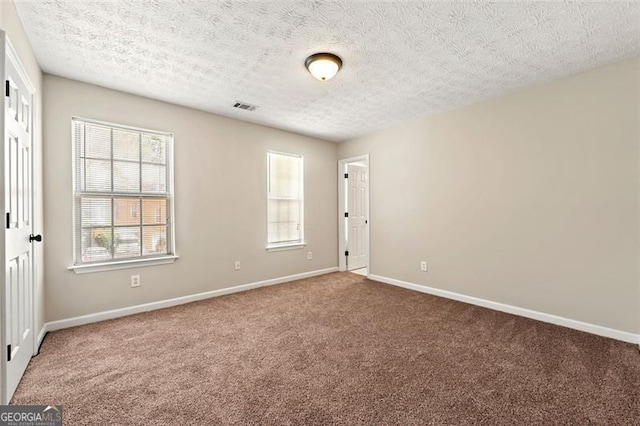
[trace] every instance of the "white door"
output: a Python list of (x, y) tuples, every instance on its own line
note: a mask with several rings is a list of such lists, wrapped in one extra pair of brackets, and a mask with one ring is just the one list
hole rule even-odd
[(2, 37), (4, 64), (4, 95), (5, 100), (4, 115), (4, 149), (3, 153), (4, 179), (4, 204), (5, 208), (4, 227), (5, 280), (4, 285), (3, 327), (5, 363), (3, 367), (4, 404), (11, 398), (34, 352), (33, 303), (34, 280), (33, 275), (33, 254), (31, 238), (33, 229), (32, 134), (32, 106), (33, 94), (18, 70), (22, 68), (14, 55), (8, 55), (7, 41)]
[(368, 204), (367, 183), (368, 176), (367, 167), (353, 164), (347, 164), (347, 230), (346, 235), (348, 256), (347, 259), (347, 270), (353, 270), (363, 268), (368, 266), (368, 234), (365, 229), (368, 225), (367, 208)]

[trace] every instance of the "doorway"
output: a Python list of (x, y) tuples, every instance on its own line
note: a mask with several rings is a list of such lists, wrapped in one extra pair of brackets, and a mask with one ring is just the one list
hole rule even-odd
[(0, 32), (0, 63), (4, 78), (4, 105), (0, 125), (3, 138), (3, 147), (0, 151), (0, 173), (3, 177), (0, 199), (4, 207), (2, 231), (0, 241), (0, 256), (4, 265), (4, 272), (0, 282), (0, 335), (1, 376), (0, 403), (8, 404), (28, 364), (36, 349), (34, 323), (34, 306), (35, 270), (33, 241), (40, 241), (42, 237), (33, 235), (34, 223), (34, 158), (33, 113), (35, 89), (4, 32)]
[(369, 154), (340, 160), (338, 169), (339, 195), (339, 267), (340, 271), (348, 271), (368, 276), (370, 272), (370, 217), (369, 198), (370, 189)]

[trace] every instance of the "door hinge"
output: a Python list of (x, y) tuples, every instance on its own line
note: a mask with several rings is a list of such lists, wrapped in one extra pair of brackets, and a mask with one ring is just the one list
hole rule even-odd
[(7, 80), (5, 82), (5, 96), (8, 97), (10, 96), (10, 82), (11, 81)]
[(345, 252), (345, 256), (349, 256), (349, 252), (347, 249)]
[(10, 362), (11, 360), (11, 355), (12, 351), (11, 348), (11, 344), (8, 344), (7, 347), (7, 361)]
[(8, 211), (6, 214), (6, 229), (9, 229), (10, 227), (10, 214)]
[(345, 173), (344, 176), (345, 179), (348, 179), (349, 176), (348, 173)]
[(344, 217), (347, 218), (349, 217), (349, 213), (347, 212), (345, 212)]

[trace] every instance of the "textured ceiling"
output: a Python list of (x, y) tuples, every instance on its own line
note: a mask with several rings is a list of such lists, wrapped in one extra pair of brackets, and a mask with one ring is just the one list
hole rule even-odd
[[(335, 141), (343, 141), (407, 119), (449, 110), (511, 91), (640, 54), (640, 2), (390, 2), (341, 0), (337, 1), (197, 1), (193, 0), (123, 1), (16, 0), (16, 6), (41, 66), (46, 72), (144, 96)], [(339, 74), (329, 82), (315, 81), (303, 66), (306, 56), (325, 50), (340, 55), (345, 63)], [(254, 113), (231, 108), (236, 100), (260, 106)]]

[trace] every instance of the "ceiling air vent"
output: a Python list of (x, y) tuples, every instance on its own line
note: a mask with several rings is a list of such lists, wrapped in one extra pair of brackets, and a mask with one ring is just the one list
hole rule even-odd
[(242, 102), (236, 101), (236, 103), (232, 106), (235, 108), (236, 108), (249, 111), (254, 111), (259, 107)]

